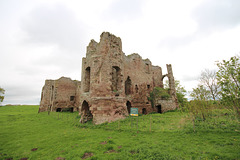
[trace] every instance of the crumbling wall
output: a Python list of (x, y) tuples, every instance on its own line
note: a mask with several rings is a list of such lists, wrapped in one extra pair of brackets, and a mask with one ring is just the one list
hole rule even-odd
[(54, 81), (52, 80), (45, 80), (45, 84), (42, 89), (41, 98), (39, 110), (39, 112), (47, 111), (49, 110), (51, 106), (53, 106), (54, 89)]
[(46, 111), (61, 111), (64, 109), (68, 108), (73, 111), (78, 109), (76, 108), (78, 108), (76, 104), (78, 104), (75, 102), (79, 101), (79, 98), (78, 99), (77, 94), (79, 96), (79, 85), (80, 85), (79, 81), (74, 81), (69, 78), (63, 77), (59, 78), (61, 79), (55, 80), (47, 80), (46, 79), (45, 84), (42, 90), (41, 100), (40, 105), (39, 112)]
[(172, 70), (172, 68), (171, 64), (167, 64), (166, 66), (167, 66), (168, 75), (167, 75), (169, 80), (169, 84), (170, 92), (171, 97), (175, 104), (178, 109), (178, 101), (176, 95), (175, 82)]
[[(139, 113), (142, 113), (144, 109), (145, 110), (144, 112), (145, 114), (154, 111), (154, 110), (151, 106), (151, 105), (147, 98), (154, 87), (161, 83), (161, 79), (159, 79), (155, 78), (161, 76), (162, 72), (160, 67), (156, 67), (152, 65), (150, 60), (149, 59), (143, 60), (141, 56), (135, 53), (124, 57), (126, 58), (124, 63), (125, 67), (124, 75), (125, 79), (126, 82), (130, 77), (131, 81), (131, 86), (130, 93), (132, 94), (126, 94), (126, 100), (127, 100), (131, 103), (131, 107), (138, 108), (139, 108)], [(159, 75), (155, 77), (156, 74), (160, 74)]]

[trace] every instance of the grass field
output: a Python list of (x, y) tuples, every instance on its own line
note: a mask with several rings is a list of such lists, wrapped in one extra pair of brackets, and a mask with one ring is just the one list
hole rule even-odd
[(197, 159), (240, 159), (240, 124), (231, 111), (223, 109), (213, 111), (212, 117), (205, 121), (197, 121), (194, 128), (190, 117), (186, 113), (182, 113), (178, 111), (161, 114), (152, 114), (141, 116), (137, 118), (127, 118), (124, 120), (98, 125), (94, 125), (90, 123), (80, 124), (78, 122), (80, 118), (77, 113), (49, 113), (45, 112), (37, 114), (39, 106), (1, 106), (0, 111), (0, 159), (12, 159), (20, 160), (29, 159), (34, 160), (38, 159), (49, 160), (61, 159), (72, 160), (76, 160), (84, 158), (93, 159), (117, 159), (121, 160), (128, 159)]

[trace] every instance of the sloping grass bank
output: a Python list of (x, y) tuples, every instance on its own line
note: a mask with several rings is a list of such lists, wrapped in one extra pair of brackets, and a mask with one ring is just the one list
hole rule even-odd
[(195, 124), (195, 131), (194, 133), (192, 123), (186, 113), (175, 112), (171, 112), (163, 114), (152, 114), (138, 117), (138, 119), (131, 118), (107, 124), (98, 125), (96, 126), (89, 123), (83, 125), (78, 123), (79, 119), (78, 113), (49, 113), (37, 113), (39, 106), (2, 106), (0, 110), (0, 159), (34, 159), (52, 160), (57, 159), (76, 160), (84, 158), (93, 159), (191, 159), (240, 159), (240, 133), (239, 122), (232, 117), (230, 112), (225, 110), (217, 111), (216, 116), (204, 122), (199, 122)]

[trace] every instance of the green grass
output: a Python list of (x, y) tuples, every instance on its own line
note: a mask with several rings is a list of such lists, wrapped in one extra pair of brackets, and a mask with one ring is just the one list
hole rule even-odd
[[(22, 158), (26, 158), (34, 160), (38, 159), (49, 160), (53, 160), (58, 157), (62, 157), (68, 160), (81, 159), (85, 153), (91, 153), (94, 155), (87, 159), (117, 159), (121, 160), (126, 159), (225, 159), (240, 159), (240, 124), (231, 111), (225, 110), (215, 110), (212, 115), (205, 121), (197, 120), (195, 123), (195, 133), (191, 119), (187, 114), (176, 111), (162, 114), (152, 114), (131, 118), (110, 123), (106, 123), (99, 125), (94, 125), (90, 123), (80, 124), (78, 122), (80, 118), (77, 113), (49, 113), (45, 112), (37, 114), (39, 106), (2, 106), (0, 110), (0, 159), (4, 160), (10, 158), (18, 160)], [(38, 149), (35, 151), (30, 151), (34, 148)]]

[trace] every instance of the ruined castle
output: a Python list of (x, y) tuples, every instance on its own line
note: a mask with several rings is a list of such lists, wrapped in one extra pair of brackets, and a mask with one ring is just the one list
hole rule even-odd
[[(79, 111), (81, 118), (81, 122), (85, 122), (92, 119), (94, 124), (100, 124), (105, 122), (109, 122), (124, 118), (129, 115), (131, 107), (138, 108), (138, 112), (141, 114), (147, 114), (153, 112), (161, 113), (170, 110), (175, 110), (178, 106), (176, 94), (174, 78), (171, 65), (166, 65), (167, 69), (167, 73), (163, 75), (161, 67), (152, 65), (150, 59), (142, 59), (141, 56), (135, 53), (127, 56), (123, 53), (121, 39), (107, 32), (103, 32), (100, 37), (100, 42), (98, 43), (92, 39), (87, 48), (86, 58), (85, 56), (82, 60), (82, 70), (81, 81), (74, 81), (69, 78), (62, 77), (57, 80), (46, 80), (42, 92), (39, 112), (46, 111)], [(153, 107), (148, 99), (150, 92), (153, 91), (154, 87), (159, 87), (163, 88), (163, 81), (166, 76), (168, 78), (169, 86), (169, 91), (170, 99), (157, 98)]]

